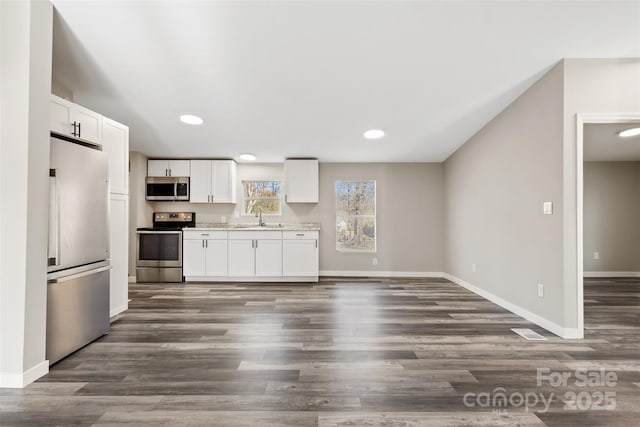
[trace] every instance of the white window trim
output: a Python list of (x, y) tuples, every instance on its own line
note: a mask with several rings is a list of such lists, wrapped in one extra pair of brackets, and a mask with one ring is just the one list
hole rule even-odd
[[(245, 217), (255, 217), (255, 214), (247, 213), (245, 211), (245, 201), (250, 200), (279, 200), (279, 209), (278, 213), (262, 213), (262, 217), (271, 217), (282, 216), (282, 207), (283, 203), (282, 188), (282, 180), (275, 178), (273, 179), (265, 178), (263, 179), (245, 179), (241, 180), (241, 192), (242, 198), (241, 212), (240, 216)], [(256, 182), (258, 181), (265, 182), (263, 181), (271, 182), (275, 181), (280, 183), (280, 195), (276, 198), (270, 198), (264, 197), (252, 199), (245, 198), (244, 182)]]
[(374, 244), (374, 248), (370, 250), (366, 249), (338, 249), (338, 231), (336, 225), (334, 225), (335, 229), (336, 252), (341, 253), (377, 253), (378, 230), (377, 223), (377, 180), (373, 179), (362, 179), (358, 180), (336, 180), (334, 184), (334, 193), (338, 182), (343, 183), (351, 183), (374, 182), (374, 197), (375, 201), (374, 206), (374, 215), (338, 215), (337, 208), (338, 210), (338, 196), (337, 192), (335, 193), (334, 206), (335, 223), (337, 223), (337, 217), (350, 218), (373, 218), (375, 233)]

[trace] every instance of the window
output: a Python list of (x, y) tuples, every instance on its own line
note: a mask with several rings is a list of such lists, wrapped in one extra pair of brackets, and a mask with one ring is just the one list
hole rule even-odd
[(281, 194), (281, 185), (280, 181), (242, 181), (243, 189), (243, 215), (254, 215), (261, 211), (263, 215), (281, 215), (281, 210), (280, 196)]
[(376, 252), (376, 181), (336, 181), (336, 250), (340, 252)]

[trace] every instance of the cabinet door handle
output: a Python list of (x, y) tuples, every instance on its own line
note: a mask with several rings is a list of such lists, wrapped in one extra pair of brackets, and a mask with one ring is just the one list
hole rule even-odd
[(303, 237), (304, 237), (304, 233), (297, 233), (296, 236)]
[(204, 240), (202, 240), (201, 244), (202, 242), (202, 248), (206, 247), (204, 245)]
[(77, 133), (77, 122), (74, 121), (72, 124), (73, 128), (72, 134), (75, 138), (77, 136), (76, 131)]
[(208, 242), (209, 241), (205, 240), (205, 248), (208, 248)]
[(315, 247), (317, 250), (318, 246), (318, 241), (316, 238), (315, 243)]
[(81, 135), (81, 124), (82, 123), (78, 122), (78, 128), (77, 137), (79, 137), (80, 139)]

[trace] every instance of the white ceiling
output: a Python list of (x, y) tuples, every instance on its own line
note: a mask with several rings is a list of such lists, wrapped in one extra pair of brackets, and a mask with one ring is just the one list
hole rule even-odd
[[(57, 10), (54, 23), (54, 79), (73, 91), (75, 101), (131, 126), (131, 148), (152, 156), (179, 157), (236, 157), (243, 152), (255, 153), (261, 162), (277, 162), (291, 156), (314, 156), (322, 161), (385, 162), (442, 161), (563, 57), (595, 58), (640, 57), (640, 1), (627, 1), (253, 1), (86, 1), (52, 0)], [(198, 128), (180, 124), (177, 117), (184, 112), (200, 115), (206, 122)], [(380, 127), (388, 133), (384, 139), (373, 142), (362, 139), (363, 130)]]
[(623, 138), (618, 136), (618, 133), (623, 130), (635, 127), (640, 127), (640, 123), (620, 123), (616, 124), (585, 124), (583, 136), (584, 150), (584, 161), (640, 161), (640, 135), (632, 137)]

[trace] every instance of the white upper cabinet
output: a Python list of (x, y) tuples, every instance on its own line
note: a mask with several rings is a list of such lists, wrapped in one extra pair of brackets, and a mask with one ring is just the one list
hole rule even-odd
[(66, 135), (73, 136), (71, 122), (72, 124), (72, 109), (74, 104), (68, 101), (54, 95), (51, 95), (50, 110), (50, 130)]
[(227, 160), (212, 160), (212, 201), (218, 203), (236, 203), (236, 187), (235, 183), (236, 177), (236, 162)]
[(69, 136), (79, 138), (97, 143), (102, 143), (102, 129), (103, 117), (99, 114), (55, 95), (51, 95), (50, 110), (50, 130)]
[(169, 160), (169, 176), (176, 177), (190, 177), (190, 160)]
[(191, 160), (190, 201), (193, 203), (236, 203), (236, 163), (232, 160)]
[(285, 203), (319, 203), (319, 165), (318, 160), (312, 159), (288, 159), (284, 161), (285, 181)]
[(102, 142), (103, 150), (109, 155), (109, 166), (110, 192), (120, 194), (129, 194), (128, 174), (129, 154), (129, 129), (128, 127), (110, 119), (103, 117), (103, 127)]
[(147, 176), (152, 177), (166, 177), (170, 176), (175, 177), (191, 177), (190, 167), (191, 163), (190, 160), (177, 160), (155, 159), (153, 160), (148, 160), (148, 167)]
[(211, 201), (211, 161), (207, 160), (191, 160), (190, 198), (190, 202), (195, 203), (207, 203)]

